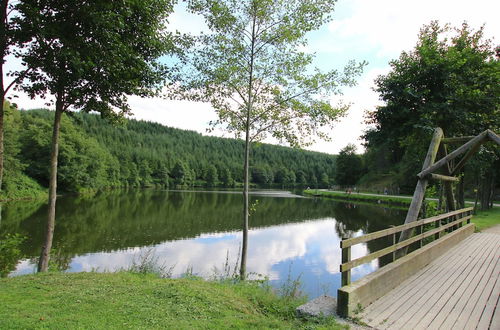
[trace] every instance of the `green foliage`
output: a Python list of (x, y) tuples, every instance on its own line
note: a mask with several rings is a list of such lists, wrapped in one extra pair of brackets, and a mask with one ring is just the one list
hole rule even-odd
[(333, 319), (319, 320), (299, 320), (295, 318), (295, 308), (302, 303), (303, 299), (283, 299), (274, 294), (269, 288), (257, 283), (208, 282), (197, 279), (162, 279), (150, 274), (134, 274), (124, 272), (113, 274), (84, 273), (72, 274), (57, 274), (53, 273), (4, 279), (0, 279), (0, 328), (35, 328), (39, 327), (54, 328), (111, 328), (120, 327), (161, 329), (170, 328), (206, 328), (215, 329), (226, 328), (230, 325), (236, 328), (276, 328), (280, 329), (301, 328), (313, 329), (317, 328), (342, 329)]
[(478, 213), (473, 216), (472, 221), (475, 225), (477, 231), (481, 231), (490, 227), (496, 226), (500, 225), (500, 207), (494, 207), (494, 208), (487, 210), (476, 212)]
[(94, 0), (81, 3), (77, 6), (73, 6), (64, 1), (29, 0), (16, 3), (15, 8), (18, 15), (12, 19), (21, 41), (29, 41), (24, 49), (17, 51), (16, 55), (30, 70), (24, 77), (21, 88), (31, 96), (39, 95), (45, 98), (50, 93), (56, 100), (49, 99), (49, 103), (55, 103), (57, 109), (64, 112), (70, 107), (87, 111), (95, 111), (109, 117), (116, 117), (116, 111), (127, 114), (130, 110), (127, 101), (127, 95), (151, 95), (151, 88), (156, 87), (164, 78), (166, 67), (156, 60), (161, 56), (175, 51), (174, 36), (164, 30), (167, 17), (173, 10), (171, 0), (146, 0), (102, 1)]
[(410, 192), (414, 187), (416, 173), (420, 170), (432, 131), (436, 127), (441, 127), (447, 137), (456, 136), (471, 136), (489, 128), (495, 131), (499, 130), (500, 102), (500, 60), (491, 41), (484, 38), (482, 27), (475, 32), (465, 23), (459, 28), (454, 29), (447, 25), (441, 26), (436, 22), (432, 22), (421, 29), (417, 44), (412, 51), (402, 53), (398, 59), (391, 61), (391, 70), (387, 75), (379, 76), (376, 81), (376, 90), (385, 104), (370, 112), (368, 122), (375, 126), (364, 135), (367, 142), (369, 163), (373, 172), (384, 172), (395, 170), (398, 174), (397, 182), (404, 191)]
[[(138, 187), (179, 185), (192, 186), (196, 181), (200, 185), (234, 187), (237, 181), (242, 182), (242, 157), (243, 142), (239, 140), (202, 136), (198, 133), (166, 127), (159, 124), (125, 119), (121, 125), (115, 125), (94, 115), (82, 113), (75, 113), (62, 120), (59, 165), (59, 178), (58, 189), (62, 191), (83, 192), (94, 191), (114, 187)], [(46, 110), (20, 111), (13, 108), (6, 117), (10, 124), (7, 132), (12, 139), (6, 151), (6, 169), (4, 198), (34, 197), (41, 194), (45, 196), (42, 186), (48, 185), (51, 126), (54, 113)], [(335, 157), (331, 155), (262, 144), (252, 150), (252, 156), (256, 165), (251, 167), (253, 182), (262, 186), (273, 186), (314, 185), (308, 181), (312, 175), (319, 177), (324, 173), (331, 177), (334, 173)], [(286, 180), (275, 183), (275, 177), (278, 171), (286, 172)]]
[[(68, 118), (63, 118), (62, 123), (60, 149), (58, 167), (58, 179), (60, 187), (67, 191), (81, 191), (85, 189), (92, 189), (96, 190), (117, 185), (117, 174), (115, 169), (119, 166), (117, 160), (94, 139), (88, 136)], [(44, 185), (48, 185), (49, 169), (49, 158), (51, 145), (50, 136), (50, 124), (53, 113), (44, 111), (23, 112), (22, 120), (24, 129), (21, 136), (22, 142), (21, 155), (27, 166), (25, 172)]]
[(335, 184), (343, 186), (353, 186), (358, 182), (362, 175), (364, 171), (363, 162), (361, 156), (355, 153), (356, 148), (353, 144), (349, 144), (342, 149), (337, 157), (336, 162), (336, 167)]
[(206, 182), (207, 186), (212, 187), (216, 187), (219, 181), (218, 174), (216, 167), (213, 165), (209, 165), (207, 171), (206, 178)]
[(360, 74), (364, 64), (349, 63), (342, 72), (335, 70), (325, 73), (310, 67), (314, 56), (300, 51), (300, 47), (306, 45), (306, 33), (315, 30), (330, 20), (336, 2), (327, 0), (303, 1), (269, 1), (265, 0), (239, 1), (191, 0), (189, 7), (193, 12), (203, 15), (210, 29), (209, 33), (193, 38), (194, 46), (186, 57), (187, 66), (178, 78), (183, 97), (210, 102), (220, 118), (212, 125), (221, 125), (237, 136), (248, 136), (249, 141), (259, 141), (270, 135), (293, 146), (307, 145), (312, 134), (327, 138), (320, 129), (331, 124), (344, 114), (347, 109), (344, 105), (332, 106), (328, 97), (332, 94), (339, 94), (341, 85), (355, 85), (354, 78)]
[(354, 193), (348, 193), (332, 191), (317, 190), (309, 189), (304, 191), (305, 195), (326, 197), (334, 199), (343, 201), (362, 202), (374, 204), (385, 204), (393, 206), (403, 206), (406, 211), (408, 206), (409, 206), (411, 202), (411, 198), (389, 196), (379, 195), (369, 195)]
[(26, 238), (18, 234), (9, 234), (4, 237), (0, 239), (0, 277), (6, 277), (10, 272), (14, 270), (17, 264), (22, 257), (22, 253), (20, 249), (20, 246)]

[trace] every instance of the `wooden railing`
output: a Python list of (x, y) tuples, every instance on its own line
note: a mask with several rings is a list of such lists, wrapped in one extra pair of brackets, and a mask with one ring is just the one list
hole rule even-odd
[[(473, 208), (465, 208), (460, 210), (454, 211), (436, 216), (393, 227), (361, 236), (347, 239), (341, 241), (340, 245), (342, 252), (342, 263), (340, 267), (342, 282), (342, 286), (351, 284), (351, 269), (381, 257), (392, 253), (392, 261), (396, 261), (396, 251), (409, 245), (418, 242), (419, 248), (423, 246), (423, 240), (428, 237), (434, 236), (434, 240), (439, 239), (445, 230), (452, 231), (462, 226), (464, 222), (470, 223), (471, 215)], [(364, 243), (387, 236), (392, 236), (392, 244), (387, 247), (351, 261), (351, 247), (357, 244)], [(401, 242), (397, 242), (397, 234), (401, 232), (418, 229), (417, 234)], [(428, 224), (433, 224), (433, 226), (424, 226)]]

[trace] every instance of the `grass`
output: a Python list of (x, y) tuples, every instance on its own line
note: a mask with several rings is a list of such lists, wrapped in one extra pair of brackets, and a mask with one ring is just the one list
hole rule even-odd
[(234, 328), (238, 329), (257, 328), (319, 328), (338, 329), (345, 328), (335, 323), (332, 318), (311, 320), (297, 319), (295, 315), (295, 309), (303, 300), (286, 297), (281, 298), (274, 294), (269, 287), (253, 283), (210, 282), (195, 278), (163, 279), (151, 274), (141, 274), (126, 272), (118, 273), (49, 273), (0, 279), (0, 329), (33, 328), (53, 328), (57, 329), (78, 328), (99, 328), (114, 329), (131, 328), (135, 329), (168, 328), (183, 329), (202, 328), (207, 329)]
[(348, 201), (359, 202), (363, 202), (373, 204), (385, 204), (393, 206), (409, 206), (411, 202), (411, 199), (391, 196), (384, 196), (382, 195), (378, 196), (366, 195), (354, 193), (349, 194), (342, 192), (315, 190), (305, 190), (302, 192), (306, 195), (310, 195), (330, 198), (335, 200)]
[(500, 224), (500, 207), (493, 207), (492, 209), (483, 211), (478, 211), (476, 215), (473, 216), (472, 221), (476, 226), (476, 231), (481, 231), (492, 226)]
[[(354, 193), (349, 194), (342, 192), (315, 190), (311, 189), (302, 191), (305, 195), (325, 197), (330, 198), (335, 200), (356, 202), (357, 203), (380, 204), (385, 204), (398, 207), (404, 206), (406, 209), (410, 204), (412, 199), (390, 196), (386, 196), (378, 195), (380, 196), (365, 195)], [(474, 216), (472, 221), (476, 226), (476, 230), (480, 231), (498, 224), (500, 224), (500, 207), (496, 207), (485, 211), (478, 211), (476, 215)]]

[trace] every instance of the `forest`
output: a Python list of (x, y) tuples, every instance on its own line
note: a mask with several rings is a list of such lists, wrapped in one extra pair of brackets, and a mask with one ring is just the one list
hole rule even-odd
[[(435, 127), (441, 127), (446, 137), (474, 136), (488, 129), (498, 133), (500, 129), (500, 48), (484, 36), (483, 28), (474, 30), (466, 23), (456, 28), (433, 21), (421, 29), (417, 45), (410, 51), (402, 52), (399, 58), (390, 62), (391, 71), (387, 74), (379, 76), (375, 81), (375, 90), (384, 104), (367, 113), (367, 122), (370, 126), (364, 135), (366, 151), (363, 156), (365, 163), (369, 164), (369, 170), (359, 182), (379, 190), (388, 187), (391, 193), (413, 193), (416, 181), (415, 176), (420, 170)], [(492, 200), (498, 200), (496, 193), (500, 176), (500, 147), (492, 143), (484, 143), (460, 173), (461, 179), (455, 190), (460, 205), (464, 206), (464, 198), (469, 197), (481, 202), (482, 207), (491, 207)], [(439, 198), (444, 191), (436, 184), (434, 196)], [(450, 151), (458, 147), (462, 144), (451, 145)]]
[[(101, 118), (97, 115), (78, 112), (63, 118), (59, 158), (58, 191), (83, 193), (112, 188), (141, 187), (177, 188), (182, 187), (219, 187), (230, 188), (240, 186), (243, 179), (242, 156), (243, 144), (241, 140), (208, 136), (196, 132), (167, 127), (156, 123), (126, 119), (116, 123)], [(27, 196), (48, 186), (49, 179), (50, 131), (54, 113), (47, 110), (19, 110), (6, 103), (5, 192), (6, 197)], [(327, 188), (333, 180), (335, 171), (335, 156), (327, 154), (266, 144), (257, 144), (252, 148), (251, 181), (255, 187), (318, 187)]]

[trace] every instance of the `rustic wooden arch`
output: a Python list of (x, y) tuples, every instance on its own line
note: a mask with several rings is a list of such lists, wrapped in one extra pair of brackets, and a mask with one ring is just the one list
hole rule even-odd
[[(442, 128), (435, 129), (421, 172), (417, 174), (418, 180), (408, 212), (405, 219), (405, 224), (417, 220), (424, 198), (425, 192), (429, 179), (440, 180), (444, 182), (444, 187), (448, 209), (452, 211), (456, 209), (454, 195), (453, 197), (452, 183), (461, 180), (455, 176), (464, 166), (471, 156), (475, 154), (484, 142), (492, 141), (500, 145), (500, 138), (497, 134), (490, 130), (485, 131), (476, 136), (445, 138)], [(463, 145), (449, 154), (446, 146), (452, 143), (464, 143)], [(411, 235), (412, 231), (408, 230), (402, 232), (399, 241), (407, 240)], [(455, 166), (450, 162), (465, 153), (464, 155)], [(435, 162), (437, 154), (440, 153), (442, 158)], [(444, 174), (437, 174), (436, 172), (442, 169)]]

